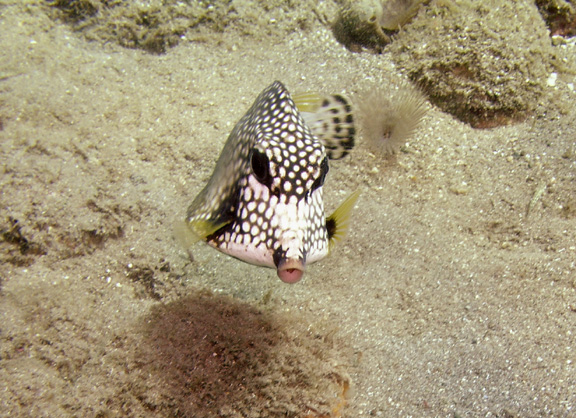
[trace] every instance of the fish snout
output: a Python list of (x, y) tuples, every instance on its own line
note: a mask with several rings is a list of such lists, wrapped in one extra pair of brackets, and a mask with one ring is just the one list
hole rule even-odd
[(279, 278), (285, 283), (291, 284), (299, 282), (304, 275), (305, 265), (304, 261), (301, 259), (283, 259), (278, 262), (277, 268), (277, 273)]

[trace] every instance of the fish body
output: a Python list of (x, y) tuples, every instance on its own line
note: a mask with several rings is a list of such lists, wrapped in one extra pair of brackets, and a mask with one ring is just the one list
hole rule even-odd
[[(342, 96), (319, 98), (308, 96), (302, 100), (302, 114), (282, 83), (276, 81), (262, 92), (248, 111), (233, 128), (217, 162), (211, 178), (189, 207), (186, 220), (187, 227), (196, 236), (222, 252), (252, 264), (275, 268), (281, 280), (290, 283), (299, 281), (307, 264), (320, 260), (328, 254), (331, 242), (340, 235), (347, 223), (349, 212), (354, 203), (349, 200), (330, 218), (325, 218), (322, 189), (329, 167), (328, 157), (340, 158), (352, 148), (354, 139), (354, 128), (350, 105)], [(315, 136), (303, 117), (315, 127)], [(329, 145), (328, 153), (324, 143)]]

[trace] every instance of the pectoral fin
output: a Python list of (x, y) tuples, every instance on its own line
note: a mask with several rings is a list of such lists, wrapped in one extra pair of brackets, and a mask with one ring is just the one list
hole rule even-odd
[(174, 223), (174, 235), (178, 242), (186, 249), (199, 241), (206, 241), (207, 237), (208, 237), (230, 222), (222, 222), (218, 223), (202, 220), (197, 220), (192, 222), (180, 221)]
[(353, 207), (356, 203), (360, 194), (360, 190), (356, 190), (335, 210), (333, 214), (326, 219), (326, 225), (328, 233), (329, 244), (331, 250), (338, 241), (342, 240), (348, 229)]

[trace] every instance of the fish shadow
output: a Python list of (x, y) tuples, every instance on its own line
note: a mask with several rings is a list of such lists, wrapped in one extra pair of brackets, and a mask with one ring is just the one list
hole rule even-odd
[(135, 396), (145, 408), (163, 416), (186, 417), (247, 417), (258, 416), (290, 418), (302, 417), (317, 418), (341, 417), (347, 401), (349, 378), (346, 372), (339, 367), (339, 353), (331, 347), (330, 336), (310, 331), (308, 322), (293, 314), (288, 316), (260, 309), (231, 297), (201, 291), (182, 299), (153, 307), (143, 322), (143, 344), (137, 348), (136, 361), (146, 383)]
[(164, 383), (160, 389), (164, 396), (163, 409), (169, 409), (172, 416), (225, 416), (249, 412), (251, 408), (259, 409), (262, 405), (255, 405), (270, 396), (270, 389), (265, 388), (271, 383), (269, 365), (272, 353), (279, 342), (286, 338), (268, 315), (249, 305), (225, 296), (215, 295), (208, 292), (199, 293), (174, 302), (154, 307), (145, 319), (144, 332), (147, 369)]

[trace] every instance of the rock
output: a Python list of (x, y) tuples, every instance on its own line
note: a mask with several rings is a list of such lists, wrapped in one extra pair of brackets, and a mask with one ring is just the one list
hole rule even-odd
[(448, 2), (438, 0), (421, 9), (420, 13), (386, 50), (413, 81), (422, 88), (436, 106), (477, 128), (487, 128), (512, 123), (523, 119), (532, 113), (547, 88), (547, 79), (551, 71), (551, 64), (554, 54), (546, 26), (535, 5), (529, 1), (509, 2), (482, 1)]

